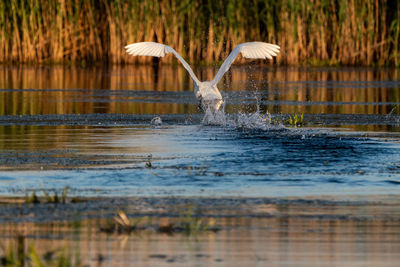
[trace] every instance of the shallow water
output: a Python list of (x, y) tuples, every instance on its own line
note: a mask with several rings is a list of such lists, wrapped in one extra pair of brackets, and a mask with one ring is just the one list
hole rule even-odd
[[(83, 69), (62, 67), (0, 68), (0, 195), (24, 195), (27, 191), (44, 189), (71, 187), (71, 194), (121, 196), (158, 196), (173, 195), (196, 196), (291, 196), (353, 194), (397, 194), (400, 187), (400, 116), (400, 83), (398, 69), (364, 69), (359, 68), (329, 69), (273, 68), (254, 66), (235, 67), (219, 85), (227, 104), (225, 109), (229, 123), (223, 126), (202, 125), (202, 115), (192, 92), (193, 86), (183, 68), (164, 66), (157, 68), (142, 66)], [(244, 127), (238, 122), (240, 114), (249, 116), (258, 110), (262, 116), (268, 111), (274, 119), (286, 120), (289, 113), (303, 113), (308, 127), (294, 128), (287, 125), (260, 127), (258, 123)], [(210, 79), (216, 71), (215, 67), (195, 69), (201, 79)], [(163, 122), (159, 127), (150, 123), (155, 116), (160, 116)]]
[[(98, 225), (105, 222), (96, 221), (86, 222), (75, 226), (64, 224), (28, 224), (24, 227), (17, 225), (8, 225), (1, 229), (0, 233), (7, 248), (13, 247), (16, 252), (18, 242), (24, 247), (34, 248), (42, 259), (50, 256), (54, 258), (61, 254), (73, 262), (79, 262), (93, 266), (158, 266), (185, 266), (189, 265), (206, 266), (242, 266), (246, 264), (253, 266), (325, 266), (396, 266), (400, 259), (398, 251), (400, 249), (398, 224), (379, 221), (327, 221), (317, 220), (312, 222), (303, 219), (269, 218), (232, 220), (228, 218), (216, 220), (216, 223), (226, 229), (216, 233), (204, 234), (188, 237), (180, 235), (155, 234), (150, 231), (129, 235), (110, 235), (98, 232)], [(10, 236), (10, 232), (26, 233), (25, 237)], [(164, 219), (163, 223), (174, 220)]]
[[(16, 204), (16, 199), (8, 199), (12, 203), (4, 206), (4, 197), (0, 206), (0, 238), (2, 246), (0, 257), (9, 255), (12, 250), (17, 256), (25, 252), (27, 262), (33, 250), (42, 262), (61, 258), (82, 264), (69, 264), (73, 266), (81, 266), (87, 264), (94, 266), (104, 265), (109, 266), (162, 266), (166, 265), (181, 266), (195, 265), (202, 266), (218, 265), (225, 266), (242, 266), (246, 264), (253, 266), (365, 266), (397, 266), (399, 259), (400, 237), (399, 196), (354, 197), (337, 200), (330, 198), (321, 199), (271, 198), (160, 198), (96, 198), (77, 203), (57, 204)], [(217, 230), (216, 231), (196, 230), (189, 232), (161, 232), (159, 227), (178, 224), (185, 218)], [(116, 222), (110, 219), (116, 215), (116, 210), (123, 210), (137, 227), (131, 232), (104, 231)]]

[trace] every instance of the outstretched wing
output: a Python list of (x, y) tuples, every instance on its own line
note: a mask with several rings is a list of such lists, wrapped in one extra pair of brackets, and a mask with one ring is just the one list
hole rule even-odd
[(172, 53), (180, 60), (182, 64), (189, 73), (194, 82), (198, 85), (200, 82), (189, 65), (188, 64), (174, 49), (169, 46), (163, 44), (152, 42), (138, 42), (140, 43), (135, 43), (125, 46), (126, 52), (134, 56), (145, 56), (164, 57), (167, 53)]
[(267, 59), (272, 59), (272, 56), (276, 56), (280, 51), (280, 47), (277, 45), (261, 42), (249, 42), (247, 43), (243, 43), (236, 46), (235, 48), (228, 56), (221, 66), (213, 80), (211, 82), (212, 85), (216, 85), (221, 79), (226, 72), (227, 72), (239, 53), (241, 53), (245, 58), (262, 59), (269, 58)]

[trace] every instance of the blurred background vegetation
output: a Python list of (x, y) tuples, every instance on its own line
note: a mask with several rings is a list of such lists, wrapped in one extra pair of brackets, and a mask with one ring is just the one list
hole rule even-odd
[[(242, 42), (257, 40), (280, 44), (282, 52), (275, 61), (279, 65), (335, 65), (400, 66), (399, 40), (400, 24), (400, 2), (396, 0), (234, 0), (221, 1), (201, 0), (146, 0), (0, 0), (0, 61), (4, 63), (63, 63), (84, 65), (94, 63), (150, 63), (158, 60), (150, 57), (131, 57), (125, 53), (124, 46), (129, 43), (144, 41), (155, 41), (170, 45), (191, 62), (211, 63), (223, 60), (234, 46)], [(173, 63), (175, 59), (171, 56), (167, 56), (163, 63)]]

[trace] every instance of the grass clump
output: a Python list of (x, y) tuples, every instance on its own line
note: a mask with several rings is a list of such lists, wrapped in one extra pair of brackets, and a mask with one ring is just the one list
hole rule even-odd
[(25, 197), (25, 203), (28, 204), (32, 203), (33, 204), (39, 204), (40, 202), (39, 198), (36, 194), (36, 191), (33, 191), (31, 195), (26, 194)]
[(17, 235), (15, 244), (11, 244), (7, 247), (0, 244), (0, 266), (15, 267), (33, 266), (35, 267), (58, 266), (62, 267), (77, 266), (84, 266), (81, 261), (80, 254), (73, 255), (69, 253), (67, 249), (60, 249), (48, 251), (40, 255), (37, 251), (36, 247), (32, 244), (29, 244), (28, 249), (26, 249), (25, 243), (25, 237), (22, 235)]
[(300, 113), (296, 113), (294, 114), (289, 114), (289, 119), (288, 117), (287, 123), (292, 127), (296, 127), (294, 128), (300, 127), (305, 125), (303, 113), (299, 114)]
[(66, 201), (67, 196), (69, 191), (69, 188), (70, 187), (66, 186), (61, 193), (61, 194), (59, 197), (57, 191), (56, 192), (55, 190), (53, 195), (51, 195), (43, 189), (42, 190), (45, 196), (47, 203), (63, 203), (63, 205)]
[(266, 122), (267, 122), (272, 125), (289, 125), (289, 126), (294, 128), (301, 127), (305, 126), (307, 123), (304, 119), (304, 113), (300, 113), (286, 114), (288, 115), (282, 114), (277, 114), (277, 115), (273, 117), (270, 112), (266, 111)]
[(33, 191), (31, 195), (26, 194), (25, 199), (25, 203), (30, 204), (30, 203), (34, 204), (45, 203), (52, 203), (56, 204), (60, 203), (65, 204), (67, 199), (68, 193), (70, 188), (67, 186), (59, 193), (55, 190), (53, 190), (53, 195), (52, 195), (47, 191), (43, 188), (42, 187), (42, 191), (45, 197), (41, 197), (36, 194), (36, 191)]
[(215, 229), (211, 227), (207, 224), (205, 223), (203, 219), (196, 217), (193, 216), (193, 208), (190, 206), (185, 214), (180, 218), (180, 222), (178, 224), (180, 230), (186, 235), (195, 235), (211, 230)]

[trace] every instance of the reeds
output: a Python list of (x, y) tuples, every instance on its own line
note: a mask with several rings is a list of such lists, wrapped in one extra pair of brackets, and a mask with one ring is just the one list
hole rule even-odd
[(82, 266), (89, 266), (82, 263), (79, 252), (73, 254), (67, 249), (53, 249), (49, 250), (44, 253), (39, 253), (43, 248), (35, 246), (32, 242), (29, 244), (26, 236), (18, 234), (14, 240), (10, 240), (5, 247), (2, 241), (0, 244), (0, 252), (1, 250), (0, 262), (1, 266), (12, 267), (16, 267), (33, 266), (37, 267), (54, 266), (66, 267), (75, 266), (77, 267)]
[[(304, 1), (286, 0), (281, 1), (269, 0), (254, 0), (250, 1), (238, 0), (217, 1), (185, 0), (142, 1), (136, 0), (48, 0), (0, 0), (0, 62), (24, 62), (39, 63), (54, 62), (86, 64), (96, 62), (125, 63), (149, 63), (158, 60), (153, 58), (129, 57), (124, 50), (124, 46), (129, 43), (144, 41), (155, 41), (169, 44), (190, 61), (210, 63), (223, 60), (234, 46), (242, 42), (256, 40), (277, 43), (282, 47), (282, 52), (276, 60), (277, 64), (304, 65), (400, 65), (399, 39), (400, 29), (400, 3), (395, 0), (308, 0)], [(169, 64), (175, 62), (171, 55), (162, 61)]]

